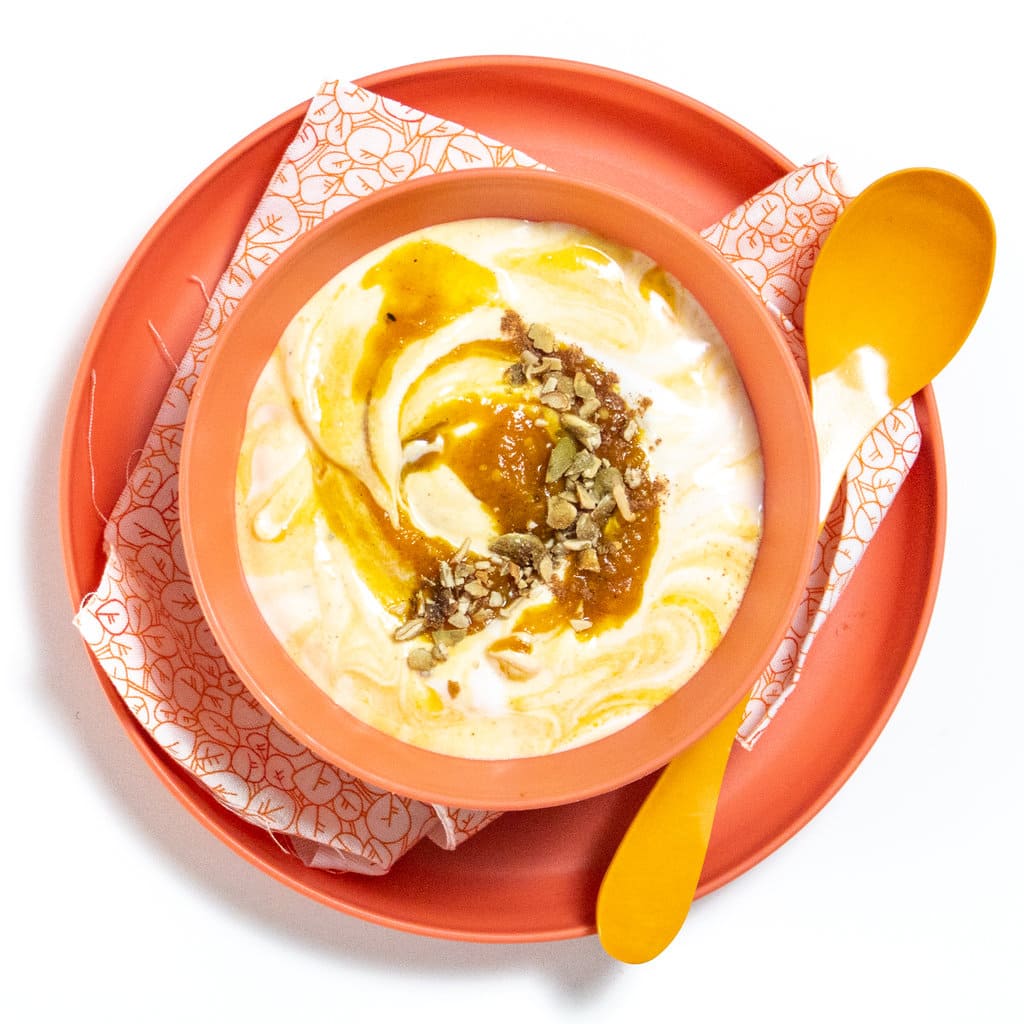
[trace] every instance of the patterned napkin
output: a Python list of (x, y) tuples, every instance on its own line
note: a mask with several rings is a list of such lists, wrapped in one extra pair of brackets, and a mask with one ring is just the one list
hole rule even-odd
[[(495, 813), (427, 805), (377, 789), (326, 763), (280, 728), (245, 688), (222, 655), (199, 609), (182, 551), (177, 499), (178, 457), (189, 401), (202, 367), (223, 326), (256, 277), (298, 237), (341, 208), (391, 184), (429, 174), (483, 166), (538, 167), (527, 155), (451, 122), (344, 83), (328, 82), (320, 89), (245, 230), (228, 267), (212, 293), (202, 323), (171, 382), (141, 456), (107, 523), (104, 536), (107, 564), (95, 590), (82, 604), (74, 623), (132, 712), (166, 754), (204, 783), (216, 799), (249, 822), (268, 830), (308, 865), (380, 875), (424, 836), (451, 850), (495, 819)], [(749, 750), (795, 687), (814, 636), (838, 599), (916, 455), (919, 437), (911, 403), (891, 413), (859, 452), (818, 542), (818, 558), (803, 602), (786, 639), (754, 691), (737, 738)], [(795, 358), (803, 365), (802, 301), (813, 262), (828, 231), (846, 201), (833, 164), (822, 159), (792, 172), (703, 233), (781, 318)]]

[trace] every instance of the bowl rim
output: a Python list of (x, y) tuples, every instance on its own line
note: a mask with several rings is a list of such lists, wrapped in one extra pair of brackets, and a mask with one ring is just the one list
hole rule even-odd
[[(523, 810), (572, 802), (606, 793), (653, 773), (716, 725), (749, 692), (782, 641), (803, 594), (818, 538), (818, 463), (809, 399), (804, 381), (784, 341), (781, 325), (748, 284), (701, 235), (651, 204), (615, 188), (541, 169), (482, 168), (449, 172), (395, 184), (339, 210), (300, 237), (256, 279), (231, 313), (199, 374), (189, 407), (181, 448), (179, 492), (183, 550), (203, 616), (229, 665), (280, 727), (328, 763), (387, 791), (428, 803), (485, 810)], [(237, 342), (275, 291), (289, 288), (310, 296), (345, 265), (384, 242), (416, 229), (473, 216), (508, 216), (534, 220), (569, 220), (616, 242), (643, 250), (691, 289), (726, 338), (743, 329), (756, 330), (765, 343), (758, 356), (770, 372), (770, 382), (752, 378), (739, 349), (733, 353), (752, 402), (760, 433), (787, 449), (773, 473), (765, 472), (765, 527), (752, 578), (732, 625), (703, 667), (671, 696), (622, 730), (585, 744), (550, 754), (499, 760), (461, 758), (417, 747), (368, 725), (341, 707), (299, 668), (272, 634), (245, 583), (234, 537), (234, 473), (251, 387), (285, 326), (303, 302), (257, 325), (261, 344)], [(712, 674), (735, 662), (745, 665), (727, 689), (707, 683)], [(713, 285), (691, 288), (693, 276), (678, 271), (698, 265)], [(745, 654), (744, 626), (756, 638), (757, 658)], [(402, 227), (389, 229), (389, 210), (403, 210)], [(207, 433), (226, 414), (231, 430)], [(323, 268), (338, 247), (348, 255)], [(646, 242), (635, 242), (642, 227)]]

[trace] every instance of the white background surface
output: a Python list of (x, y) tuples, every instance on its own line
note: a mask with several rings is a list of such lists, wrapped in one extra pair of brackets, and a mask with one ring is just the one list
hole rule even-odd
[[(1022, 891), (1020, 707), (1021, 513), (1020, 425), (1022, 234), (1019, 136), (1022, 83), (1019, 34), (1004, 3), (681, 4), (673, 22), (655, 5), (517, 1), (513, 3), (230, 3), (181, 1), (156, 7), (104, 3), (25, 5), (5, 16), (0, 181), (4, 305), (3, 606), (6, 665), (2, 759), (2, 921), (13, 948), (4, 954), (0, 1010), (7, 1019), (401, 1021), (846, 1020), (1019, 1021)], [(949, 526), (942, 584), (928, 637), (903, 701), (864, 763), (826, 809), (769, 860), (696, 906), (675, 945), (651, 965), (630, 968), (606, 959), (594, 937), (544, 945), (488, 946), (419, 938), (348, 918), (297, 895), (239, 859), (191, 818), (147, 769), (115, 720), (71, 623), (57, 527), (57, 463), (64, 410), (84, 342), (102, 301), (137, 242), (176, 194), (227, 147), (331, 78), (350, 78), (420, 60), (490, 52), (572, 58), (635, 73), (691, 95), (743, 123), (796, 162), (829, 152), (854, 188), (898, 167), (931, 163), (971, 179), (994, 209), (1001, 246), (990, 300), (968, 344), (936, 384), (949, 473)], [(275, 9), (287, 10), (292, 28), (281, 32)]]

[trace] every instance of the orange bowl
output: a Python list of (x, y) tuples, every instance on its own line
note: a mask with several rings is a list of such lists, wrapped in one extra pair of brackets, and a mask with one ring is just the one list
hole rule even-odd
[[(518, 810), (569, 803), (616, 789), (656, 770), (714, 726), (751, 689), (784, 637), (805, 587), (818, 531), (818, 462), (807, 392), (776, 321), (744, 279), (693, 231), (646, 203), (607, 188), (545, 171), (490, 169), (448, 173), (393, 186), (340, 211), (298, 240), (258, 278), (225, 325), (192, 396), (181, 456), (180, 495), (184, 550), (202, 609), (221, 650), (247, 687), (283, 729), (327, 761), (374, 785), (427, 802), (475, 809)], [(571, 223), (651, 257), (696, 297), (722, 334), (746, 388), (759, 431), (764, 465), (764, 514), (762, 538), (750, 582), (732, 624), (703, 667), (671, 696), (625, 728), (590, 743), (541, 756), (491, 760), (460, 758), (414, 746), (368, 725), (341, 707), (298, 667), (269, 629), (247, 585), (236, 538), (235, 499), (236, 471), (252, 389), (288, 323), (313, 295), (344, 267), (390, 240), (433, 225), (482, 216)]]

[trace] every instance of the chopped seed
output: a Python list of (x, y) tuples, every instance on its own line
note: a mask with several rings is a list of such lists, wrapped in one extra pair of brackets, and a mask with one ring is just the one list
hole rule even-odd
[(550, 455), (546, 476), (546, 482), (551, 483), (563, 476), (573, 463), (578, 450), (571, 436), (564, 434), (559, 437)]
[(556, 390), (542, 394), (540, 398), (541, 403), (546, 406), (560, 412), (564, 412), (571, 408), (572, 403), (570, 398), (561, 392)]
[(636, 435), (639, 429), (639, 425), (635, 419), (631, 418), (626, 425), (623, 431), (623, 439), (628, 442), (632, 440)]
[(629, 488), (634, 489), (640, 486), (643, 482), (644, 474), (638, 467), (628, 467), (623, 474), (624, 482)]
[(600, 572), (600, 565), (597, 553), (594, 548), (590, 547), (580, 552), (578, 560), (579, 568), (584, 571), (598, 573)]
[(493, 608), (498, 608), (504, 606), (504, 599), (502, 595), (499, 591), (495, 590), (488, 595), (488, 605)]
[(448, 589), (454, 588), (455, 584), (455, 578), (450, 564), (443, 561), (439, 563), (439, 576), (442, 586)]
[(424, 618), (414, 618), (404, 623), (397, 628), (394, 633), (394, 640), (401, 641), (409, 640), (414, 638), (424, 631), (426, 624)]
[(452, 629), (448, 630), (441, 629), (433, 631), (431, 635), (435, 645), (439, 647), (450, 647), (462, 641), (467, 635), (465, 629)]
[(521, 566), (535, 563), (544, 553), (544, 546), (540, 539), (530, 533), (508, 533), (497, 538), (490, 543), (489, 547), (492, 552)]
[(561, 543), (566, 551), (579, 552), (587, 548), (592, 546), (592, 542), (578, 538), (567, 538)]
[(574, 391), (577, 396), (585, 400), (595, 399), (596, 393), (593, 386), (582, 371), (577, 371), (573, 381)]
[(555, 374), (549, 374), (543, 379), (540, 393), (542, 396), (555, 391), (557, 387), (557, 378)]
[(596, 507), (591, 514), (595, 522), (603, 529), (604, 526), (615, 512), (617, 507), (615, 499), (610, 495), (604, 495), (598, 502)]
[(594, 492), (600, 498), (612, 493), (615, 487), (622, 485), (623, 481), (622, 475), (616, 468), (609, 466), (602, 466), (595, 475), (594, 482)]
[(501, 650), (497, 651), (489, 650), (488, 655), (508, 679), (518, 681), (525, 680), (539, 671), (540, 666), (536, 660), (528, 655), (512, 650)]
[(488, 594), (488, 588), (479, 581), (474, 579), (466, 583), (464, 589), (466, 593), (473, 597), (478, 598), (486, 597)]
[(577, 510), (573, 505), (561, 497), (557, 496), (548, 499), (547, 524), (556, 530), (565, 530), (576, 520)]
[(507, 367), (504, 373), (504, 377), (510, 385), (518, 387), (524, 386), (527, 382), (527, 376), (525, 368), (521, 362), (517, 362)]
[(585, 512), (580, 514), (576, 521), (576, 535), (578, 539), (589, 542), (596, 542), (600, 537), (601, 533), (601, 529), (594, 520), (592, 514)]
[(591, 419), (601, 408), (601, 401), (595, 397), (586, 400), (581, 404), (578, 411), (581, 418), (587, 420)]
[(601, 460), (592, 452), (587, 452), (585, 449), (577, 458), (573, 459), (566, 475), (570, 476), (575, 475), (581, 476), (588, 480), (594, 479), (601, 467)]
[(449, 616), (447, 622), (454, 627), (458, 629), (468, 629), (471, 624), (471, 619), (462, 610)]
[(577, 632), (583, 632), (591, 628), (592, 622), (586, 618), (574, 618), (570, 620), (571, 627)]
[(595, 425), (571, 413), (567, 413), (561, 417), (562, 426), (581, 444), (586, 448), (592, 451), (601, 444), (601, 430)]
[(553, 331), (547, 326), (539, 323), (535, 323), (530, 325), (527, 331), (528, 338), (539, 351), (549, 353), (553, 351), (555, 347), (555, 337)]
[(539, 562), (538, 571), (542, 579), (545, 583), (549, 583), (553, 577), (554, 573), (554, 565), (553, 560), (550, 554), (546, 554)]
[(434, 667), (434, 657), (429, 649), (422, 647), (415, 647), (409, 654), (407, 658), (407, 663), (412, 670), (422, 672), (427, 672)]
[(631, 509), (627, 493), (623, 484), (619, 483), (613, 489), (612, 495), (614, 499), (620, 515), (627, 522), (631, 522), (635, 520), (635, 515)]
[(577, 481), (576, 486), (577, 500), (580, 507), (585, 510), (593, 510), (596, 506), (597, 502), (591, 491)]

